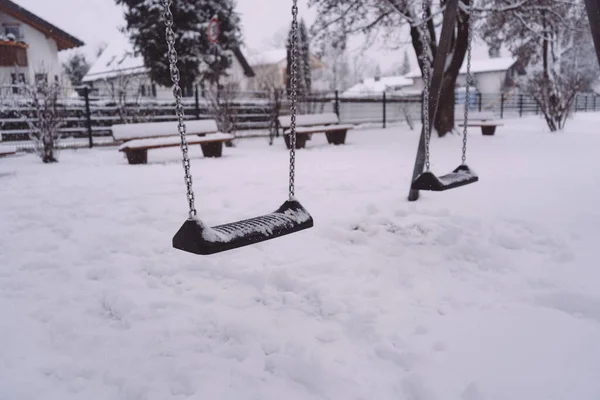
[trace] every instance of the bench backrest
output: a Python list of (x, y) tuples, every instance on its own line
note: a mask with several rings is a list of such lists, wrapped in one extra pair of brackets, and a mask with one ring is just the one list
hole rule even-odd
[[(296, 126), (312, 126), (332, 124), (339, 124), (339, 119), (335, 113), (324, 113), (320, 114), (305, 114), (296, 116)], [(291, 116), (280, 116), (278, 119), (280, 127), (284, 128), (289, 128), (291, 124)]]
[[(112, 126), (112, 134), (114, 139), (118, 141), (169, 136), (179, 135), (177, 121), (167, 121), (165, 122), (133, 123), (131, 124), (116, 124)], [(187, 134), (197, 134), (216, 133), (218, 130), (216, 121), (212, 119), (204, 120), (189, 120), (185, 122)]]

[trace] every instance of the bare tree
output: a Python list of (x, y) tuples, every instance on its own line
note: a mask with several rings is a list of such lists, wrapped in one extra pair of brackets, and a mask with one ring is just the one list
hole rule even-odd
[[(440, 19), (445, 1), (427, 2), (424, 15), (421, 7), (422, 1), (394, 0), (310, 0), (309, 4), (317, 8), (317, 18), (312, 27), (313, 36), (319, 40), (340, 41), (345, 40), (348, 35), (365, 33), (368, 43), (377, 37), (381, 37), (395, 49), (405, 44), (402, 37), (407, 28), (422, 72), (427, 58), (432, 65), (437, 51), (437, 33), (435, 28)], [(434, 124), (434, 128), (441, 137), (454, 129), (454, 91), (457, 78), (466, 54), (470, 17), (465, 6), (469, 6), (472, 0), (462, 0), (463, 6), (459, 10), (457, 17), (457, 26), (452, 35), (451, 49), (442, 81), (442, 92)], [(423, 28), (425, 24), (428, 36)]]
[[(227, 82), (221, 85), (211, 85), (206, 92), (209, 103), (210, 110), (216, 121), (220, 132), (235, 134), (235, 121), (237, 110), (236, 101), (239, 97), (240, 83), (234, 79), (229, 79)], [(232, 146), (233, 142), (227, 142), (226, 146)]]
[[(65, 123), (64, 114), (64, 109), (60, 102), (61, 88), (57, 82), (49, 83), (45, 80), (40, 80), (32, 84), (22, 83), (19, 86), (20, 97), (15, 98), (16, 106), (13, 108), (19, 117), (27, 122), (30, 131), (29, 135), (30, 139), (34, 141), (36, 153), (38, 154), (44, 163), (53, 163), (58, 162), (57, 155), (57, 147), (60, 134), (59, 129)], [(28, 115), (20, 112), (23, 106), (30, 108), (32, 112)]]
[(123, 123), (132, 123), (139, 122), (141, 119), (139, 103), (143, 93), (142, 89), (148, 82), (149, 78), (145, 75), (141, 74), (137, 75), (124, 73), (121, 71), (114, 71), (114, 77), (104, 78), (104, 82), (108, 95), (115, 104), (119, 117)]
[(325, 77), (330, 84), (329, 86), (329, 90), (345, 90), (350, 87), (351, 73), (345, 43), (334, 43), (326, 42), (323, 48), (321, 58), (327, 67), (324, 71)]
[[(5, 87), (9, 90), (2, 90), (2, 98), (0, 102), (12, 116), (21, 119), (29, 128), (29, 137), (35, 144), (35, 150), (44, 163), (57, 163), (58, 143), (60, 136), (60, 129), (65, 123), (65, 113), (64, 106), (61, 102), (62, 89), (57, 81), (49, 83), (47, 79), (48, 73), (43, 66), (35, 70), (35, 76), (38, 77), (34, 83), (28, 83), (25, 79)], [(18, 76), (19, 72), (17, 68), (14, 73)]]
[(577, 3), (561, 0), (539, 0), (535, 1), (517, 0), (506, 1), (502, 0), (487, 0), (485, 6), (499, 8), (504, 7), (503, 11), (490, 14), (483, 28), (483, 38), (493, 47), (498, 47), (503, 42), (524, 63), (528, 63), (529, 74), (520, 83), (523, 90), (534, 98), (543, 113), (548, 126), (551, 131), (563, 129), (569, 115), (577, 93), (581, 91), (590, 90), (591, 83), (598, 74), (588, 20), (582, 3)]

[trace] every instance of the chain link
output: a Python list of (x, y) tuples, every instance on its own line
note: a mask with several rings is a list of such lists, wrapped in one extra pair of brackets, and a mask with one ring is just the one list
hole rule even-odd
[(467, 59), (466, 79), (465, 94), (464, 120), (463, 125), (463, 137), (462, 160), (463, 166), (466, 162), (467, 142), (467, 127), (469, 110), (470, 100), (470, 86), (473, 84), (472, 79), (471, 70), (472, 36), (474, 20), (473, 19), (473, 4), (474, 0), (470, 0), (469, 10), (468, 25), (468, 36)]
[(425, 150), (426, 154), (425, 165), (426, 171), (430, 171), (430, 141), (431, 137), (430, 116), (430, 59), (429, 55), (430, 49), (430, 38), (427, 25), (428, 15), (427, 10), (428, 4), (427, 0), (422, 0), (423, 44), (423, 52), (422, 56), (424, 89), (423, 98), (423, 119), (425, 138)]
[(298, 24), (297, 17), (298, 13), (297, 0), (293, 0), (292, 11), (292, 50), (291, 59), (292, 63), (291, 68), (291, 109), (290, 138), (290, 160), (289, 183), (289, 199), (292, 200), (295, 194), (295, 158), (296, 136), (296, 124), (297, 102), (297, 71), (298, 67), (297, 60)]
[(166, 31), (166, 39), (168, 47), (168, 56), (170, 73), (173, 84), (173, 93), (176, 104), (175, 109), (178, 120), (178, 129), (181, 139), (181, 143), (180, 147), (183, 154), (182, 162), (185, 173), (184, 179), (187, 187), (187, 198), (189, 206), (189, 217), (193, 218), (196, 214), (194, 194), (192, 184), (192, 178), (190, 170), (190, 162), (188, 154), (188, 145), (186, 137), (186, 126), (184, 120), (184, 109), (182, 103), (182, 91), (179, 85), (180, 75), (177, 65), (178, 57), (175, 48), (175, 34), (173, 30), (173, 15), (170, 10), (171, 0), (164, 0), (164, 16)]

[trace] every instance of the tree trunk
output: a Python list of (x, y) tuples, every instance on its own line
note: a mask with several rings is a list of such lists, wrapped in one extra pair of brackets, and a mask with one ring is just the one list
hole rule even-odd
[(457, 77), (447, 73), (443, 75), (441, 94), (438, 106), (436, 117), (434, 121), (434, 128), (440, 137), (444, 137), (447, 133), (452, 132), (455, 122), (455, 100), (454, 91)]
[(58, 162), (54, 155), (54, 141), (46, 136), (43, 139), (43, 152), (42, 159), (43, 163), (51, 163)]
[[(460, 8), (457, 18), (457, 28), (455, 32), (452, 48), (448, 56), (451, 57), (450, 62), (444, 73), (442, 83), (442, 91), (435, 120), (433, 127), (437, 132), (438, 136), (442, 137), (453, 130), (454, 126), (455, 100), (455, 86), (460, 69), (464, 61), (468, 45), (468, 38), (469, 16)], [(411, 37), (413, 46), (415, 50), (421, 71), (423, 71), (423, 65), (420, 57), (426, 49), (421, 38), (422, 34), (420, 27), (411, 26)], [(437, 50), (437, 38), (432, 26), (428, 26), (430, 31), (430, 36), (431, 40), (429, 44), (432, 53), (435, 58)], [(469, 4), (471, 0), (464, 0), (463, 3)]]

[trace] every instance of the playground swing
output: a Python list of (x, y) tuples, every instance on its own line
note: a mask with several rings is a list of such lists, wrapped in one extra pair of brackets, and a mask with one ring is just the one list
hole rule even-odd
[[(423, 111), (423, 130), (421, 139), (424, 143), (425, 171), (420, 173), (412, 182), (409, 200), (416, 200), (418, 196), (418, 190), (443, 191), (473, 183), (478, 181), (478, 176), (466, 165), (468, 115), (469, 109), (468, 101), (465, 101), (463, 135), (462, 162), (457, 168), (450, 173), (438, 177), (430, 171), (430, 158), (431, 126), (437, 111), (441, 88), (441, 81), (449, 47), (450, 41), (445, 39), (449, 38), (454, 27), (458, 5), (458, 0), (448, 1), (444, 15), (444, 23), (440, 37), (440, 42), (434, 63), (433, 77), (430, 81), (430, 64), (428, 52), (424, 52), (423, 72), (424, 88)], [(470, 69), (471, 65), (472, 23), (470, 20), (468, 30), (468, 35), (466, 83), (466, 98), (469, 99), (469, 90), (472, 80)], [(423, 1), (423, 30), (426, 42), (428, 42), (429, 34), (427, 27), (426, 1)], [(414, 171), (418, 170), (419, 159), (422, 155), (421, 142)], [(468, 14), (472, 15), (473, 6), (471, 1)], [(430, 109), (433, 105), (433, 112), (431, 116)], [(420, 171), (424, 167), (421, 163)]]
[(291, 117), (289, 177), (289, 198), (275, 211), (269, 214), (253, 218), (211, 227), (206, 225), (196, 217), (195, 200), (193, 191), (185, 123), (181, 89), (179, 85), (179, 71), (177, 67), (177, 53), (174, 47), (175, 41), (175, 35), (173, 29), (173, 16), (170, 10), (171, 0), (164, 0), (164, 12), (170, 71), (176, 105), (175, 109), (178, 120), (178, 128), (181, 138), (181, 147), (187, 192), (187, 197), (189, 208), (189, 216), (173, 238), (173, 247), (184, 251), (202, 255), (208, 255), (253, 244), (289, 234), (312, 227), (314, 222), (311, 216), (295, 197), (295, 158), (296, 136), (297, 74), (297, 48), (298, 26), (297, 15), (298, 11), (297, 0), (293, 0), (292, 11), (292, 33), (291, 110)]

